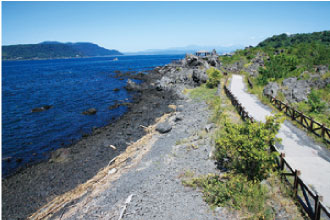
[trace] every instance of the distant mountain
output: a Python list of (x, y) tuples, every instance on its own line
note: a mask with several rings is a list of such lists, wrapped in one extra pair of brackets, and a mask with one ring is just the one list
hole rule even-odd
[(188, 53), (192, 54), (196, 52), (196, 51), (203, 50), (211, 51), (214, 49), (216, 50), (218, 54), (220, 54), (232, 52), (238, 49), (241, 49), (245, 47), (241, 45), (225, 46), (204, 46), (192, 45), (188, 45), (190, 46), (182, 47), (176, 47), (164, 49), (151, 49), (143, 51), (135, 52), (128, 52), (124, 54), (147, 55), (155, 55), (174, 54), (184, 54)]
[(101, 56), (118, 55), (124, 55), (116, 50), (109, 50), (92, 43), (64, 43), (53, 41), (47, 41), (37, 44), (15, 45), (6, 46), (2, 46), (2, 60), (15, 60), (38, 59), (47, 59), (62, 58), (85, 57)]

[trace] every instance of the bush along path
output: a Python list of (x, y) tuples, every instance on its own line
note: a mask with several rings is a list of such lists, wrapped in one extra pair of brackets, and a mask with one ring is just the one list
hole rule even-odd
[[(285, 121), (281, 127), (277, 136), (278, 138), (282, 139), (281, 143), (277, 143), (276, 146), (279, 150), (285, 154), (285, 158), (291, 166), (293, 170), (300, 170), (300, 178), (318, 194), (318, 195), (323, 196), (323, 203), (330, 208), (330, 152), (326, 148), (315, 142), (303, 131), (292, 125), (289, 121)], [(245, 108), (248, 113), (255, 119), (258, 121), (265, 121), (266, 117), (271, 115), (271, 109), (263, 104), (254, 96), (246, 92), (242, 75), (233, 75), (230, 87), (232, 93)]]
[[(283, 184), (281, 184), (279, 176), (276, 172), (273, 172), (275, 164), (274, 158), (277, 154), (266, 151), (269, 147), (268, 142), (273, 139), (280, 125), (281, 120), (278, 116), (274, 118), (269, 118), (265, 124), (261, 124), (243, 123), (228, 99), (227, 99), (222, 90), (218, 93), (222, 98), (215, 98), (209, 103), (213, 112), (212, 121), (216, 124), (216, 128), (212, 137), (214, 141), (215, 147), (212, 158), (216, 161), (221, 173), (218, 172), (191, 178), (187, 178), (182, 181), (184, 185), (202, 190), (206, 202), (216, 210), (222, 207), (226, 207), (236, 214), (238, 219), (305, 219), (301, 215), (300, 211), (295, 204), (286, 191)], [(197, 93), (196, 89), (191, 94)]]

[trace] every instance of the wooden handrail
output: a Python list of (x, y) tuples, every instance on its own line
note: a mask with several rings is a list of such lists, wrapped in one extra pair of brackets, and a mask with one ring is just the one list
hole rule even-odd
[[(285, 169), (285, 165), (290, 173), (282, 173), (281, 177), (286, 178), (286, 176), (294, 176), (294, 181), (293, 188), (295, 197), (299, 202), (310, 218), (314, 220), (320, 220), (321, 212), (325, 214), (326, 216), (330, 218), (330, 213), (326, 207), (322, 203), (320, 200), (320, 196), (312, 191), (303, 181), (299, 176), (301, 172), (297, 170), (293, 170), (289, 163), (285, 159), (285, 154), (281, 152), (280, 156), (280, 160), (278, 168), (283, 171)], [(251, 123), (255, 122), (254, 118), (248, 114), (248, 113), (241, 104), (231, 92), (227, 87), (228, 77), (225, 81), (224, 88), (225, 92), (240, 115), (244, 121), (248, 118)], [(308, 118), (313, 126), (313, 123), (322, 125), (322, 132), (328, 134), (330, 133), (330, 129), (319, 123), (314, 121), (311, 117), (304, 117), (304, 114), (295, 110), (291, 107), (286, 105), (283, 103), (286, 107), (290, 109), (294, 116), (295, 112), (301, 115), (296, 117), (301, 117)], [(314, 210), (310, 208), (311, 206), (307, 193), (314, 199)], [(270, 143), (270, 148), (274, 151), (280, 153), (275, 146)], [(298, 195), (299, 186), (303, 193), (304, 198)], [(278, 100), (271, 96), (269, 96), (275, 100)], [(306, 203), (302, 200), (305, 199)], [(286, 179), (287, 183), (289, 181)]]
[[(281, 111), (285, 110), (285, 114), (289, 116), (293, 120), (297, 121), (297, 122), (317, 136), (321, 137), (328, 143), (330, 143), (330, 129), (325, 126), (323, 124), (316, 121), (312, 118), (306, 115), (302, 112), (298, 111), (292, 107), (284, 103), (280, 100), (276, 99), (276, 97), (272, 97), (271, 95), (265, 94), (265, 96), (269, 98), (270, 102), (279, 110)], [(253, 88), (253, 84), (250, 79), (251, 78), (247, 77), (248, 85), (249, 83), (250, 88)], [(314, 124), (320, 127), (314, 128)], [(320, 129), (320, 133), (315, 132)], [(286, 106), (284, 107), (286, 108), (282, 108), (282, 105)], [(280, 103), (279, 105), (276, 103)], [(309, 123), (308, 125), (308, 121), (309, 119)], [(300, 120), (297, 119), (300, 118)]]

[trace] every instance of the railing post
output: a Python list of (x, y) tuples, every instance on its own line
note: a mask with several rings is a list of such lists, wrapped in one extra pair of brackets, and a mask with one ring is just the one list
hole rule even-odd
[(291, 115), (293, 121), (294, 119), (295, 121), (295, 110), (296, 109), (292, 108), (292, 117)]
[(285, 153), (282, 152), (280, 155), (280, 170), (283, 171), (284, 169), (284, 161)]
[(313, 131), (313, 126), (314, 120), (311, 116), (310, 128), (309, 126), (310, 131)]
[(315, 204), (314, 212), (314, 216), (313, 220), (320, 220), (321, 213), (320, 200), (322, 200), (322, 197), (317, 194), (316, 193)]
[(297, 197), (298, 189), (298, 178), (301, 173), (301, 171), (299, 170), (295, 170), (294, 175), (294, 187), (293, 191), (294, 189), (294, 194), (295, 198)]
[(322, 124), (321, 135), (324, 139), (325, 136), (325, 128), (324, 124)]

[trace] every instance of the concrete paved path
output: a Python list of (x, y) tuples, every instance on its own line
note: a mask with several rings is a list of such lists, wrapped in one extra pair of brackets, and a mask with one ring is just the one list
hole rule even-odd
[[(310, 186), (320, 195), (324, 197), (323, 202), (326, 206), (330, 207), (330, 151), (326, 149), (319, 144), (314, 142), (305, 132), (292, 125), (287, 119), (282, 125), (277, 136), (282, 139), (282, 144), (276, 144), (276, 146), (280, 151), (285, 153), (287, 160), (292, 168), (295, 169), (301, 170), (301, 177), (306, 184)], [(256, 96), (246, 92), (245, 85), (243, 81), (243, 77), (240, 75), (233, 75), (230, 86), (229, 88), (252, 117), (259, 121), (265, 121), (265, 117), (271, 115), (272, 109), (260, 102)]]

